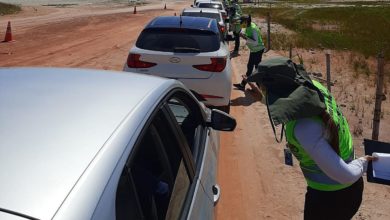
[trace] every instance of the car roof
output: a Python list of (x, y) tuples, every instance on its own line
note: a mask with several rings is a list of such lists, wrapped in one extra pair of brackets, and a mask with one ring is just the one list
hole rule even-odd
[(222, 2), (218, 1), (206, 0), (198, 0), (200, 1), (196, 1), (196, 3), (206, 3), (219, 4), (223, 5)]
[(182, 10), (184, 11), (182, 12), (202, 12), (200, 11), (207, 13), (215, 13), (220, 14), (220, 10), (219, 9), (211, 8), (186, 8)]
[(221, 4), (223, 3), (219, 1), (209, 0), (197, 0), (194, 2), (198, 3), (202, 2), (203, 3), (221, 3)]
[[(168, 89), (182, 84), (174, 80), (131, 73), (94, 70), (43, 68), (0, 68), (0, 166), (2, 170), (0, 174), (1, 185), (0, 190), (0, 208), (42, 219), (51, 219), (94, 159), (117, 131), (124, 122), (128, 123), (130, 128), (138, 128), (149, 110), (153, 109)], [(128, 129), (129, 136), (137, 129)]]
[(189, 29), (204, 30), (208, 30), (217, 33), (219, 33), (218, 27), (215, 19), (213, 19), (202, 17), (179, 16), (161, 16), (153, 19), (145, 28), (145, 29), (154, 28), (180, 28)]
[(224, 6), (222, 2), (216, 1), (211, 1), (203, 0), (201, 1), (196, 2), (197, 7), (199, 7), (201, 3), (202, 4), (217, 4), (221, 5), (222, 9), (219, 10), (226, 13), (225, 7)]

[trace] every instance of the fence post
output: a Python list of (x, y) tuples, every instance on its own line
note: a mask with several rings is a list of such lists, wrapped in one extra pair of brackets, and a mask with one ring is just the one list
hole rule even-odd
[(384, 64), (384, 56), (382, 51), (378, 55), (378, 64), (377, 68), (378, 68), (377, 74), (377, 78), (376, 83), (377, 83), (376, 94), (375, 107), (374, 112), (373, 127), (372, 136), (372, 140), (378, 140), (379, 134), (379, 129), (381, 113), (381, 104), (383, 100), (384, 96), (383, 92)]
[(267, 17), (267, 42), (268, 46), (267, 51), (271, 50), (271, 36), (270, 23), (271, 17), (270, 12), (268, 12)]
[(328, 50), (326, 53), (326, 65), (327, 81), (327, 88), (330, 93), (331, 91), (331, 82), (330, 67), (330, 53)]

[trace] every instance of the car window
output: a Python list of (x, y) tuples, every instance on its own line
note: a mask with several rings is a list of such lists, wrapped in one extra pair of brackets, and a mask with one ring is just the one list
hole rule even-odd
[(118, 185), (116, 203), (116, 211), (117, 219), (178, 219), (191, 184), (192, 178), (190, 176), (182, 153), (181, 146), (175, 134), (176, 130), (171, 128), (164, 113), (160, 110), (154, 118), (152, 122), (143, 134), (139, 142), (135, 147), (123, 172)]
[(199, 17), (203, 17), (215, 19), (216, 19), (218, 23), (219, 21), (220, 23), (221, 19), (220, 15), (216, 13), (198, 12), (183, 12), (182, 15), (183, 16)]
[(215, 33), (211, 31), (188, 29), (174, 28), (149, 28), (143, 30), (137, 40), (136, 45), (139, 48), (149, 50), (167, 52), (191, 53), (210, 52), (216, 51), (220, 49), (219, 40), (219, 34)]
[(213, 8), (222, 10), (222, 6), (221, 4), (209, 3), (199, 3), (198, 6), (200, 8)]
[(197, 105), (191, 105), (192, 102), (187, 102), (191, 100), (184, 101), (183, 97), (179, 98), (173, 97), (168, 100), (168, 105), (171, 111), (179, 125), (181, 130), (185, 137), (190, 148), (195, 164), (197, 164), (199, 152), (201, 152), (204, 143), (202, 137), (202, 135), (205, 130), (202, 116)]

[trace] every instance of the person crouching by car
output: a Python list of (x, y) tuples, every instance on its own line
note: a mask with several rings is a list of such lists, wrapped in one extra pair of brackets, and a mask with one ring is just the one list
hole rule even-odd
[[(248, 47), (250, 51), (249, 59), (248, 59), (246, 76), (249, 77), (252, 73), (254, 68), (258, 69), (257, 68), (262, 59), (262, 56), (265, 48), (263, 43), (260, 29), (255, 23), (251, 21), (251, 17), (250, 15), (248, 16), (242, 16), (241, 19), (241, 28), (245, 28), (245, 32), (240, 34), (241, 37), (246, 40), (246, 44)], [(233, 84), (235, 87), (239, 89), (244, 91), (246, 83), (247, 83), (245, 79), (244, 79), (239, 83)]]

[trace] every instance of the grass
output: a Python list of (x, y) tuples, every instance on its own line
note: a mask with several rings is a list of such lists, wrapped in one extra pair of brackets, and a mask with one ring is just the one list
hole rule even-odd
[(9, 14), (13, 14), (18, 12), (21, 11), (21, 7), (16, 5), (9, 4), (0, 2), (0, 16)]
[[(372, 56), (376, 56), (380, 50), (383, 50), (386, 60), (390, 60), (390, 5), (379, 6), (375, 7), (361, 7), (359, 4), (354, 7), (305, 8), (280, 7), (262, 8), (245, 8), (243, 12), (256, 16), (264, 17), (270, 12), (272, 21), (281, 24), (297, 33), (290, 42), (284, 44), (291, 44), (295, 47), (310, 48), (315, 48), (322, 47), (339, 50), (350, 50), (362, 53), (365, 57)], [(275, 39), (272, 39), (272, 46), (275, 46)], [(277, 41), (283, 37), (277, 36)], [(327, 27), (333, 27), (328, 29)]]

